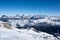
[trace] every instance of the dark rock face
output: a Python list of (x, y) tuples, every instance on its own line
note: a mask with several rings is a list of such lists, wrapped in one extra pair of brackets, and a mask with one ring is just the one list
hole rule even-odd
[(58, 25), (50, 26), (52, 25), (48, 26), (42, 25), (44, 26), (31, 26), (34, 28), (39, 31), (48, 32), (46, 33), (53, 34), (58, 32), (58, 29), (60, 34), (60, 25)]

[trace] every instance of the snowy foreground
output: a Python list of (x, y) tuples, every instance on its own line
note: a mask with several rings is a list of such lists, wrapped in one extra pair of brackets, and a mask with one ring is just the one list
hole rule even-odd
[(42, 32), (39, 32), (33, 31), (33, 28), (29, 29), (20, 29), (12, 28), (14, 29), (9, 29), (2, 27), (0, 27), (0, 40), (59, 40), (53, 36), (53, 35)]

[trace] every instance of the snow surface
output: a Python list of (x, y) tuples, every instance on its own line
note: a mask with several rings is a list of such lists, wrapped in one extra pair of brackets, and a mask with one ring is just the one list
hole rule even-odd
[(52, 35), (42, 32), (36, 32), (32, 30), (34, 29), (28, 29), (30, 30), (26, 29), (22, 29), (18, 30), (20, 29), (16, 30), (18, 29), (13, 29), (13, 30), (1, 27), (0, 28), (0, 40), (59, 40)]

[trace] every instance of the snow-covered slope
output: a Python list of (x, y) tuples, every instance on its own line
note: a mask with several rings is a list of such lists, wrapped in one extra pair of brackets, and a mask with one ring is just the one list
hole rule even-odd
[(36, 32), (32, 30), (34, 29), (28, 29), (30, 30), (26, 29), (22, 29), (18, 30), (15, 29), (13, 30), (0, 27), (0, 40), (59, 40), (52, 35), (42, 32)]

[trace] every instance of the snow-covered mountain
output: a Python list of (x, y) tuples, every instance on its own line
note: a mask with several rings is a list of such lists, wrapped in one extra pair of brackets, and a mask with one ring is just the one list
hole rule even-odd
[[(60, 17), (56, 16), (52, 16), (40, 15), (31, 15), (33, 16), (29, 15), (19, 15), (19, 14), (15, 16), (10, 16), (4, 15), (0, 17), (0, 40), (59, 40), (60, 38), (59, 39), (60, 36), (57, 34), (56, 34), (58, 31), (59, 29), (59, 35), (60, 33)], [(52, 36), (52, 34), (53, 34), (53, 35)]]

